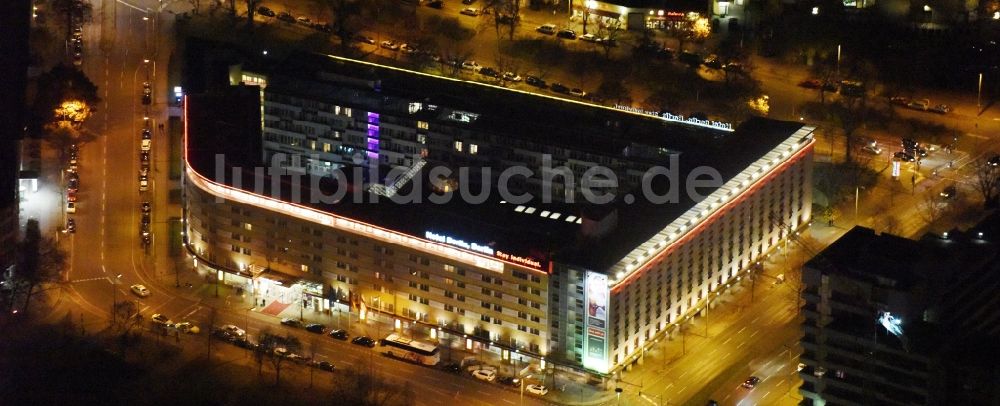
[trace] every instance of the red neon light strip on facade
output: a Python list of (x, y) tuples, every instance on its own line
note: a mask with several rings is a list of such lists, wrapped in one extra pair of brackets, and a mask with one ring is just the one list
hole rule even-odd
[(815, 139), (810, 139), (808, 144), (783, 163), (774, 167), (764, 176), (737, 196), (724, 204), (708, 217), (678, 239), (669, 244), (666, 248), (632, 272), (624, 279), (615, 284), (611, 289), (613, 293), (619, 290), (630, 282), (634, 278), (644, 272), (655, 263), (662, 259), (661, 258), (675, 250), (688, 240), (696, 236), (698, 231), (702, 228), (714, 222), (716, 217), (728, 211), (733, 204), (743, 202), (747, 197), (765, 184), (765, 180), (769, 180), (774, 177), (788, 166), (800, 160), (802, 155), (812, 150)]
[[(364, 222), (337, 215), (298, 204), (284, 201), (253, 193), (209, 180), (196, 171), (188, 162), (188, 127), (187, 96), (185, 96), (184, 119), (184, 146), (185, 166), (189, 174), (193, 174), (200, 181), (214, 186), (250, 196), (254, 198), (274, 202), (278, 204), (291, 206), (319, 215), (332, 217), (334, 221), (341, 220), (354, 223), (403, 238), (413, 239), (422, 244), (427, 244), (441, 247), (446, 250), (452, 250), (483, 259), (502, 263), (540, 273), (547, 273), (546, 271), (524, 266), (524, 265), (480, 254), (450, 245), (444, 244), (398, 232)], [(218, 196), (210, 190), (201, 189), (206, 192)], [(241, 203), (259, 207), (249, 203)], [(464, 260), (461, 262), (469, 262)]]

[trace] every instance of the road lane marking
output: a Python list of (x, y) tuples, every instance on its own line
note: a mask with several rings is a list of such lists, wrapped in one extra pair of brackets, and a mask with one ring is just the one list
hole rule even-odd
[(725, 345), (729, 343), (732, 339), (733, 338), (731, 335), (730, 337), (726, 339), (723, 343), (723, 345)]
[(516, 403), (508, 399), (501, 399), (505, 402), (510, 404), (514, 404)]
[(72, 283), (88, 282), (92, 281), (105, 280), (109, 282), (110, 283), (114, 283), (107, 277), (96, 277), (92, 278), (74, 280), (69, 281)]

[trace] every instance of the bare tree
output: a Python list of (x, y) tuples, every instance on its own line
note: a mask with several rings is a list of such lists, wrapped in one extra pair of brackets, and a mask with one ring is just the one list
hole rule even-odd
[(599, 24), (598, 35), (601, 39), (600, 45), (604, 51), (605, 58), (609, 60), (611, 59), (610, 55), (613, 48), (617, 47), (617, 40), (622, 31), (622, 26), (620, 20), (615, 19), (608, 23)]
[(331, 14), (333, 30), (340, 39), (341, 46), (345, 47), (349, 45), (355, 31), (354, 22), (360, 16), (363, 9), (360, 0), (313, 0), (319, 5), (328, 10)]
[(997, 204), (998, 194), (1000, 194), (1000, 166), (996, 165), (981, 158), (973, 162), (974, 176), (974, 184), (975, 188), (983, 198), (985, 207), (993, 207)]
[(32, 298), (38, 287), (44, 283), (58, 280), (66, 264), (66, 255), (51, 238), (42, 237), (37, 220), (33, 219), (27, 221), (23, 240), (20, 244), (19, 249), (18, 265), (15, 270), (15, 281), (22, 285), (26, 293), (22, 311), (27, 312)]
[(945, 216), (949, 208), (949, 205), (941, 199), (938, 193), (930, 189), (925, 192), (922, 201), (918, 207), (921, 218), (930, 226), (934, 225)]
[(252, 32), (254, 28), (254, 20), (256, 12), (258, 8), (264, 0), (244, 0), (247, 8), (247, 14), (246, 12), (247, 20), (247, 24), (248, 30)]
[(333, 397), (340, 400), (342, 404), (346, 404), (362, 406), (408, 406), (414, 404), (414, 392), (406, 385), (399, 385), (391, 383), (371, 371), (356, 366), (344, 372), (341, 380), (334, 390)]
[(289, 357), (289, 355), (295, 353), (300, 350), (301, 344), (298, 338), (292, 335), (282, 336), (264, 330), (260, 335), (257, 349), (259, 358), (269, 360), (275, 371), (275, 386), (279, 386), (281, 369), (284, 363)]

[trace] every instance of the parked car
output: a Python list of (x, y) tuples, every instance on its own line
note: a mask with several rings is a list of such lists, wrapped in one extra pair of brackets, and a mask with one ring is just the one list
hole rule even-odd
[(151, 149), (151, 140), (149, 139), (142, 139), (141, 142), (141, 151), (150, 151)]
[(589, 33), (580, 35), (579, 40), (586, 42), (596, 43), (600, 42), (600, 38), (599, 38), (593, 34)]
[(498, 382), (501, 384), (511, 386), (519, 386), (520, 384), (520, 379), (515, 377), (509, 376), (499, 377)]
[(146, 201), (145, 201), (141, 203), (141, 207), (142, 213), (150, 213), (151, 211), (151, 207), (150, 202)]
[(522, 77), (512, 72), (504, 72), (502, 75), (503, 80), (514, 82), (520, 82), (522, 79)]
[(901, 144), (904, 149), (913, 149), (919, 147), (919, 143), (913, 139), (911, 138), (902, 138), (901, 140)]
[(572, 88), (569, 92), (570, 95), (577, 97), (584, 97), (586, 94), (586, 92), (578, 88)]
[(303, 323), (300, 320), (291, 318), (284, 318), (279, 322), (283, 325), (296, 328), (300, 328), (303, 327)]
[(472, 60), (469, 60), (461, 62), (461, 68), (467, 70), (472, 70), (478, 72), (481, 68), (482, 70), (482, 66), (477, 63), (476, 61)]
[(351, 342), (356, 345), (365, 346), (371, 348), (375, 347), (375, 340), (369, 337), (365, 336), (359, 336), (354, 338)]
[(76, 212), (76, 204), (73, 202), (67, 202), (66, 209), (66, 213), (69, 214), (75, 214)]
[(76, 224), (74, 219), (71, 218), (67, 220), (65, 231), (69, 233), (75, 233), (76, 228)]
[(540, 26), (536, 28), (536, 31), (547, 35), (552, 35), (556, 34), (557, 29), (555, 25), (553, 24), (548, 24), (548, 23)]
[(267, 7), (262, 6), (257, 9), (257, 13), (264, 16), (269, 17), (275, 17), (276, 13), (272, 10)]
[(341, 340), (347, 340), (348, 338), (348, 334), (345, 330), (339, 329), (334, 329), (336, 330), (332, 330), (329, 334), (330, 337)]
[(396, 42), (390, 40), (386, 40), (381, 42), (380, 45), (381, 48), (392, 50), (394, 51), (399, 49), (399, 45), (395, 43)]
[(201, 331), (199, 327), (190, 322), (183, 322), (174, 324), (174, 328), (183, 333), (188, 334), (197, 334)]
[(470, 5), (474, 3), (477, 0), (462, 0), (462, 4), (466, 5)]
[(722, 69), (722, 64), (717, 55), (712, 54), (704, 59), (703, 64), (707, 67), (714, 69)]
[(742, 387), (749, 389), (753, 389), (760, 381), (760, 380), (757, 376), (752, 376), (743, 382)]
[(374, 39), (367, 37), (363, 35), (357, 35), (355, 38), (357, 41), (371, 45), (375, 45), (377, 43)]
[(533, 384), (529, 384), (525, 388), (529, 393), (541, 396), (547, 395), (548, 390), (545, 386)]
[(550, 87), (551, 90), (558, 93), (562, 93), (564, 94), (569, 93), (569, 88), (559, 83), (553, 83)]
[(951, 113), (952, 109), (949, 105), (943, 104), (939, 104), (930, 108), (929, 111), (940, 114), (946, 114)]
[(309, 324), (305, 326), (305, 330), (309, 332), (318, 334), (322, 334), (326, 331), (326, 327), (324, 325), (316, 323), (312, 323), (314, 324)]
[(930, 103), (929, 99), (920, 99), (918, 100), (911, 100), (907, 105), (908, 108), (916, 110), (925, 111), (930, 108)]
[(139, 284), (135, 284), (130, 286), (131, 291), (138, 296), (144, 298), (150, 296), (151, 292), (143, 285)]
[(568, 29), (562, 29), (557, 32), (556, 35), (559, 38), (565, 39), (574, 40), (578, 37), (574, 30)]
[(433, 8), (438, 9), (442, 9), (443, 7), (443, 1), (439, 0), (434, 0), (427, 3), (427, 6)]
[(141, 139), (146, 140), (152, 139), (151, 138), (151, 130), (147, 128), (144, 128), (142, 131), (141, 135)]
[(242, 337), (246, 335), (246, 331), (236, 326), (231, 324), (221, 326), (220, 330), (237, 337)]
[(890, 98), (890, 104), (902, 106), (906, 106), (910, 103), (910, 98), (901, 96), (895, 96)]
[(144, 175), (140, 175), (139, 178), (139, 190), (140, 192), (144, 192), (148, 191), (149, 187), (149, 183), (148, 176)]
[(400, 51), (407, 54), (414, 54), (418, 52), (417, 48), (416, 48), (409, 44), (403, 43), (405, 44), (400, 45)]
[(703, 58), (699, 55), (695, 53), (684, 51), (679, 54), (678, 59), (681, 62), (693, 67), (697, 67), (703, 63)]
[(454, 363), (443, 364), (442, 369), (448, 372), (455, 373), (457, 373), (456, 374), (461, 372), (461, 367), (458, 363)]
[(155, 324), (166, 325), (171, 325), (172, 323), (167, 316), (157, 313), (158, 314), (153, 314), (151, 318), (151, 322)]
[(956, 187), (954, 185), (950, 185), (946, 187), (938, 194), (943, 198), (946, 199), (950, 199), (954, 197), (956, 195), (957, 191)]
[(472, 376), (478, 379), (490, 382), (493, 382), (496, 378), (496, 371), (492, 370), (484, 369), (477, 369), (472, 372)]
[(296, 20), (294, 16), (287, 12), (281, 12), (277, 14), (277, 19), (290, 23), (294, 23)]
[(73, 192), (78, 191), (79, 185), (79, 178), (76, 172), (69, 172), (69, 179), (67, 185), (67, 190)]
[(310, 26), (311, 25), (311, 21), (309, 18), (305, 17), (297, 17), (296, 20), (298, 23), (306, 26)]
[(498, 73), (495, 69), (488, 67), (482, 67), (478, 72), (479, 74), (490, 77), (499, 78), (500, 76), (499, 71)]
[(526, 76), (525, 81), (528, 85), (534, 86), (540, 88), (547, 88), (547, 85), (545, 81), (537, 77), (528, 75), (530, 76)]
[(334, 370), (334, 365), (329, 362), (325, 361), (321, 361), (316, 364), (316, 365), (319, 369), (331, 372), (335, 371)]
[(993, 155), (992, 157), (988, 159), (987, 163), (988, 165), (996, 167), (996, 166), (1000, 166), (1000, 155)]
[(870, 143), (869, 143), (862, 147), (863, 151), (874, 155), (878, 155), (882, 153), (882, 149), (876, 145), (878, 144), (874, 142)]
[(461, 13), (459, 14), (476, 17), (480, 15), (481, 11), (480, 10), (476, 8), (471, 7), (469, 8), (465, 8), (459, 12)]

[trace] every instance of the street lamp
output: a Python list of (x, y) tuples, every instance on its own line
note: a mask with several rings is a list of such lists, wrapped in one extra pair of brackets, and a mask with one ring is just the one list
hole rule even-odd
[(840, 44), (838, 44), (837, 49), (837, 58), (836, 73), (839, 80), (840, 74), (841, 54), (841, 49), (842, 49)]
[(621, 396), (623, 389), (620, 387), (616, 387), (615, 389), (617, 404), (618, 405), (620, 406)]
[(977, 118), (981, 113), (981, 95), (983, 79), (983, 73), (979, 73), (978, 78), (977, 102)]

